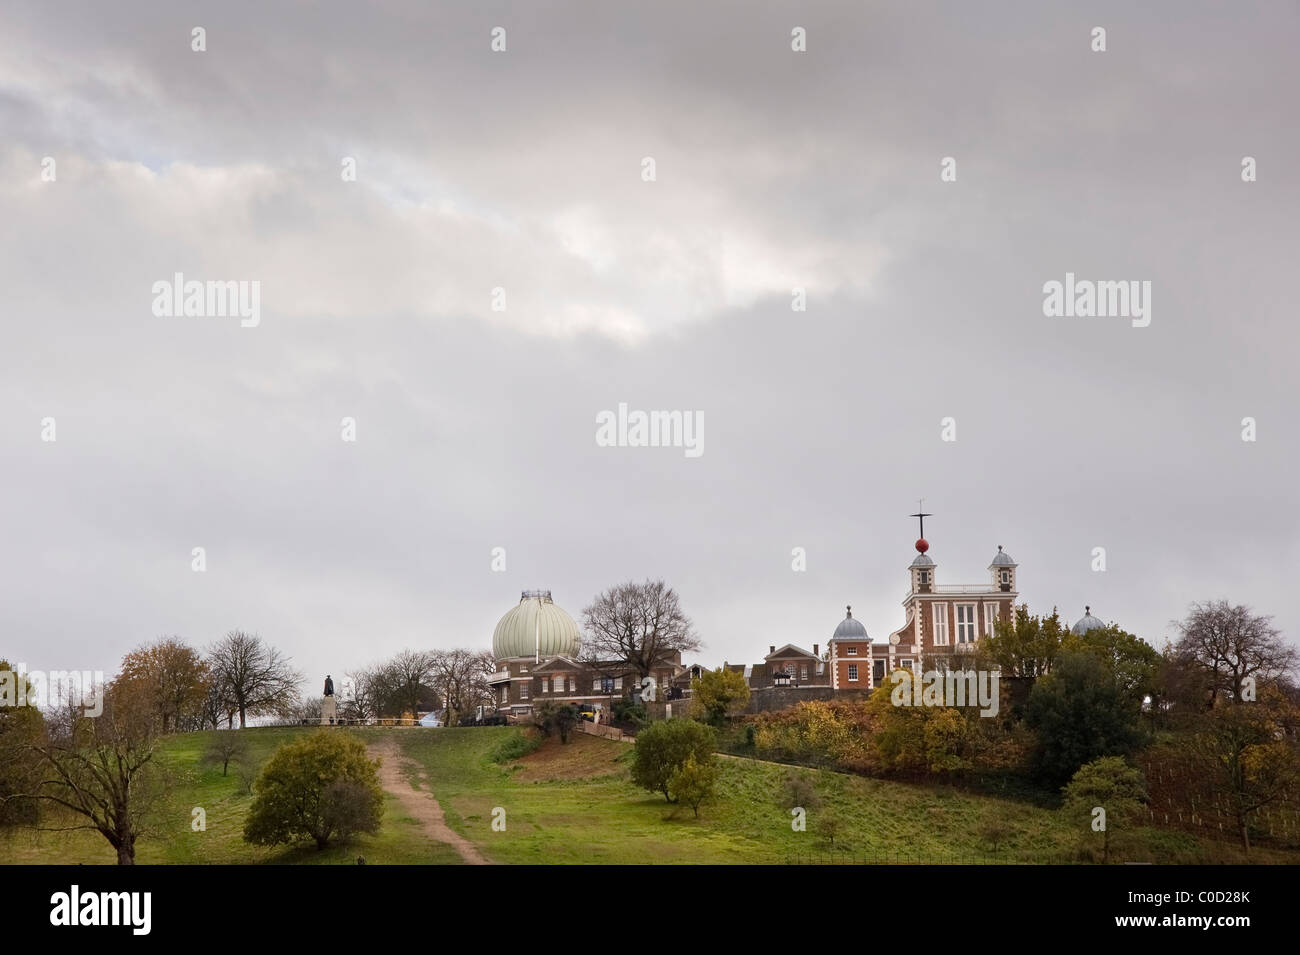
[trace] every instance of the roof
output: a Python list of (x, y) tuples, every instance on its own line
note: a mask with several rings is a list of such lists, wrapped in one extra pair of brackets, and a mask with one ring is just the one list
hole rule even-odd
[(1093, 629), (1103, 628), (1107, 625), (1101, 619), (1091, 614), (1090, 607), (1085, 606), (1085, 616), (1081, 618), (1071, 627), (1071, 633), (1077, 635), (1082, 635)]
[(804, 656), (815, 660), (817, 657), (809, 651), (791, 644), (787, 644), (779, 648), (774, 652), (767, 655), (764, 659), (769, 660), (775, 657), (787, 655), (785, 651), (793, 651), (793, 655)]
[(990, 564), (990, 568), (997, 567), (1014, 567), (1018, 566), (1012, 557), (1004, 551), (1001, 545), (998, 545), (998, 551), (993, 558)]
[(837, 626), (830, 640), (859, 640), (870, 639), (865, 626), (858, 620), (852, 617), (850, 605), (846, 609), (847, 614), (845, 619)]
[(935, 562), (925, 554), (918, 554), (913, 560), (909, 566), (911, 568), (925, 568), (935, 566)]

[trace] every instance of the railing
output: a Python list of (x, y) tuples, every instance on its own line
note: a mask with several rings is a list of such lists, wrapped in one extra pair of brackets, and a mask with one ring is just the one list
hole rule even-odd
[[(929, 590), (923, 592), (931, 594), (989, 594), (1002, 593), (992, 584), (986, 585), (966, 584), (964, 585), (931, 585)], [(904, 596), (905, 601), (914, 594), (921, 591), (913, 591), (909, 589)]]

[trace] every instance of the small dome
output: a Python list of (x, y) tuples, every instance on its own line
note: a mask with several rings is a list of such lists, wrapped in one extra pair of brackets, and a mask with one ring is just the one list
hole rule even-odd
[(1077, 635), (1082, 635), (1093, 629), (1103, 628), (1107, 625), (1101, 619), (1091, 614), (1090, 607), (1085, 606), (1085, 615), (1071, 627), (1071, 633)]
[(921, 553), (916, 556), (909, 566), (911, 568), (926, 568), (935, 566), (935, 562), (925, 554)]
[(868, 634), (865, 627), (856, 619), (852, 617), (851, 606), (846, 607), (847, 617), (837, 626), (831, 639), (868, 639)]
[(1012, 557), (1004, 551), (1000, 544), (998, 550), (991, 562), (990, 567), (1013, 567), (1017, 566)]
[(505, 614), (496, 626), (493, 637), (493, 655), (498, 660), (533, 656), (537, 654), (544, 658), (560, 655), (576, 656), (580, 646), (578, 626), (566, 612), (554, 604), (549, 591), (524, 591), (520, 603)]

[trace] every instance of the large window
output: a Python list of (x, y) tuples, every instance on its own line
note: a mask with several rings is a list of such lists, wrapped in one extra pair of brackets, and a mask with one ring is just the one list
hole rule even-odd
[(957, 604), (956, 608), (957, 620), (957, 642), (963, 644), (976, 642), (976, 624), (975, 620), (976, 610), (976, 604)]
[(529, 684), (526, 682), (520, 682), (520, 699), (525, 700), (529, 698)]
[(800, 682), (807, 681), (808, 677), (808, 668), (806, 664), (800, 666), (799, 675)]
[(932, 608), (932, 615), (934, 638), (935, 646), (947, 646), (949, 642), (948, 631), (947, 603), (933, 603)]
[(848, 665), (848, 681), (853, 682), (858, 681), (858, 667), (856, 664)]
[(984, 603), (984, 633), (986, 637), (991, 637), (994, 633), (994, 628), (998, 615), (998, 605), (995, 603)]
[(554, 693), (564, 693), (564, 676), (556, 676), (554, 679)]

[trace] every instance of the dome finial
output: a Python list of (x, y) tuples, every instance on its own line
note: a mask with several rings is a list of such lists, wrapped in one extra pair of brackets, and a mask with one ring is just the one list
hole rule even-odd
[(1085, 615), (1090, 615), (1090, 607), (1089, 605), (1085, 605)]
[(846, 605), (847, 617), (851, 618), (852, 614), (851, 613), (851, 605)]

